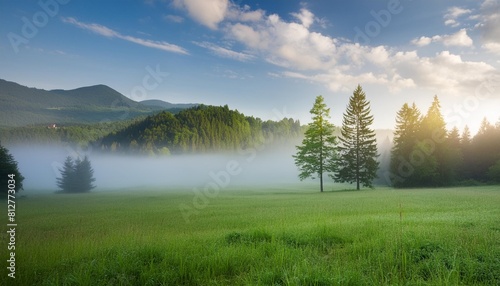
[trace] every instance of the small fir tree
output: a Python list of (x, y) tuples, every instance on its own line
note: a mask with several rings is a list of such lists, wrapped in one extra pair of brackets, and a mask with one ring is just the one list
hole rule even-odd
[(57, 179), (57, 184), (60, 189), (60, 192), (65, 193), (81, 193), (88, 192), (96, 186), (92, 183), (95, 182), (95, 178), (93, 176), (93, 170), (90, 162), (86, 156), (82, 161), (79, 157), (75, 160), (68, 156), (66, 159), (62, 169), (60, 169), (61, 177)]

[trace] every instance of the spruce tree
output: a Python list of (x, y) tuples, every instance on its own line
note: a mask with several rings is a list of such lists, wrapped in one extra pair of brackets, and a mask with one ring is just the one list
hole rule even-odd
[(93, 170), (87, 156), (85, 156), (83, 160), (77, 159), (75, 165), (75, 178), (76, 192), (80, 193), (87, 192), (96, 187), (92, 183), (96, 180), (93, 176)]
[(90, 162), (86, 156), (82, 161), (79, 157), (75, 160), (68, 156), (66, 159), (62, 169), (60, 169), (61, 177), (57, 179), (57, 184), (60, 189), (60, 192), (65, 193), (81, 193), (88, 192), (95, 187), (92, 183), (96, 180), (93, 176), (93, 170)]
[(414, 168), (411, 164), (411, 154), (417, 142), (417, 137), (420, 127), (421, 114), (414, 102), (411, 108), (406, 102), (398, 112), (396, 119), (396, 126), (394, 134), (394, 145), (391, 152), (391, 160), (390, 171), (392, 175), (392, 185), (395, 187), (404, 187), (413, 185), (412, 178)]
[(444, 175), (444, 182), (448, 184), (455, 184), (458, 182), (460, 174), (462, 169), (463, 159), (463, 152), (461, 146), (461, 140), (458, 128), (454, 127), (449, 133), (446, 139), (446, 144), (444, 161), (442, 167), (442, 171)]
[(422, 121), (418, 140), (419, 140), (417, 148), (413, 151), (421, 153), (419, 164), (416, 164), (416, 179), (420, 186), (442, 186), (450, 184), (446, 169), (447, 154), (448, 152), (446, 124), (441, 113), (441, 108), (439, 100), (435, 95), (433, 101)]
[(326, 172), (333, 172), (335, 167), (334, 164), (336, 157), (336, 137), (333, 135), (334, 125), (328, 122), (330, 110), (324, 102), (324, 99), (321, 95), (316, 97), (313, 107), (309, 112), (313, 115), (311, 124), (309, 123), (301, 146), (296, 146), (298, 152), (293, 157), (297, 166), (300, 170), (299, 178), (303, 180), (307, 178), (317, 176), (320, 180), (320, 191), (323, 192), (323, 174)]
[(57, 181), (57, 185), (59, 188), (61, 192), (69, 193), (74, 191), (75, 171), (75, 165), (72, 158), (68, 156), (65, 161), (62, 169), (59, 169), (61, 176), (61, 177), (56, 179)]
[(356, 189), (359, 190), (361, 184), (365, 187), (373, 187), (372, 182), (375, 178), (379, 164), (377, 161), (378, 156), (374, 129), (369, 129), (374, 119), (371, 114), (370, 103), (366, 99), (366, 95), (359, 84), (349, 100), (349, 103), (343, 117), (341, 132), (339, 151), (338, 169), (334, 177), (337, 181), (341, 182), (356, 183)]
[(17, 163), (14, 158), (10, 153), (7, 148), (0, 145), (0, 185), (2, 189), (7, 195), (8, 190), (8, 186), (14, 179), (15, 183), (15, 188), (14, 188), (16, 192), (23, 188), (23, 182), (24, 178), (21, 174), (18, 168)]
[(473, 151), (471, 147), (472, 140), (470, 130), (467, 124), (464, 129), (460, 138), (460, 148), (463, 155), (463, 162), (461, 168), (459, 172), (461, 180), (466, 180), (471, 178), (472, 171), (471, 167), (474, 156)]

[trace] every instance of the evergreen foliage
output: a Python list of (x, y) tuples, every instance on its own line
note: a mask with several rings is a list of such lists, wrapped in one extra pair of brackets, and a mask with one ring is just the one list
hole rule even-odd
[[(411, 178), (405, 175), (413, 170), (408, 161), (417, 141), (417, 135), (420, 129), (421, 114), (414, 102), (411, 107), (406, 102), (397, 113), (396, 122), (396, 127), (394, 133), (394, 143), (391, 154), (391, 160), (390, 169), (392, 174), (399, 174), (394, 177), (392, 182), (395, 187), (400, 187), (412, 185)], [(405, 176), (405, 180), (401, 179)]]
[[(8, 190), (7, 186), (9, 185), (9, 180), (15, 180), (15, 191), (17, 192), (23, 188), (23, 182), (24, 178), (21, 174), (18, 168), (17, 162), (7, 149), (0, 144), (0, 185), (2, 189), (6, 195)], [(14, 175), (12, 179), (9, 175)]]
[(445, 123), (441, 113), (439, 99), (435, 96), (432, 104), (427, 113), (424, 117), (420, 117), (420, 113), (414, 104), (411, 108), (405, 103), (396, 116), (396, 129), (394, 133), (394, 145), (391, 152), (391, 165), (389, 177), (394, 187), (431, 187), (464, 184), (493, 182), (497, 181), (497, 163), (500, 159), (500, 128), (493, 125), (484, 119), (477, 134), (472, 138), (467, 125), (460, 136), (459, 129), (455, 128), (448, 132), (445, 127)]
[(79, 157), (74, 161), (69, 155), (65, 161), (62, 169), (60, 169), (61, 177), (57, 179), (57, 184), (60, 189), (60, 193), (83, 193), (88, 192), (95, 187), (92, 183), (96, 180), (93, 176), (93, 170), (90, 162), (86, 156), (82, 161)]
[(377, 160), (378, 155), (374, 130), (370, 128), (374, 119), (371, 113), (370, 104), (366, 99), (366, 95), (359, 84), (349, 100), (349, 103), (343, 117), (341, 132), (339, 151), (338, 169), (334, 177), (337, 181), (341, 182), (356, 183), (356, 189), (360, 190), (360, 184), (365, 187), (373, 187), (372, 183), (376, 176), (379, 164)]
[(312, 122), (308, 124), (308, 127), (305, 133), (305, 137), (300, 146), (296, 146), (298, 152), (293, 156), (296, 165), (300, 171), (299, 177), (302, 181), (307, 178), (314, 178), (316, 175), (320, 180), (320, 191), (323, 192), (323, 174), (326, 172), (331, 172), (335, 171), (335, 161), (337, 158), (336, 143), (336, 138), (333, 134), (334, 128), (333, 124), (329, 123), (330, 114), (330, 108), (327, 108), (322, 96), (317, 96), (313, 108), (309, 111), (312, 115)]
[(285, 139), (301, 137), (302, 131), (300, 122), (285, 118), (278, 122), (270, 121), (263, 121), (259, 118), (247, 117), (237, 111), (230, 110), (227, 105), (222, 107), (200, 105), (196, 107), (184, 110), (176, 114), (172, 114), (168, 112), (162, 112), (153, 116), (149, 116), (143, 120), (138, 121), (123, 129), (105, 136), (100, 142), (100, 148), (106, 151), (151, 154), (202, 153), (212, 151), (238, 150), (247, 148), (262, 143), (264, 139), (271, 139), (276, 142)]

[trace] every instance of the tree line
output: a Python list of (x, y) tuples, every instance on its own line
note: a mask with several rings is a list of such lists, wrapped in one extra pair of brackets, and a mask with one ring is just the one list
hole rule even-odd
[(473, 185), (485, 183), (500, 183), (500, 122), (494, 126), (484, 118), (478, 133), (472, 138), (469, 128), (465, 127), (461, 135), (456, 127), (448, 132), (441, 110), (439, 99), (436, 95), (426, 114), (422, 115), (416, 105), (404, 104), (397, 113), (393, 144), (390, 154), (390, 167), (384, 172), (377, 174), (380, 162), (376, 144), (375, 133), (370, 127), (374, 119), (371, 114), (370, 105), (362, 88), (359, 84), (350, 99), (344, 114), (339, 136), (335, 136), (335, 126), (328, 121), (330, 109), (326, 107), (323, 96), (318, 96), (311, 110), (312, 121), (307, 127), (302, 145), (297, 146), (297, 153), (293, 156), (300, 171), (299, 176), (300, 180), (319, 177), (321, 193), (323, 189), (323, 176), (325, 172), (337, 182), (355, 183), (358, 190), (362, 187), (373, 187), (373, 180), (382, 175), (388, 184), (397, 188), (428, 187), (439, 187), (461, 185)]
[(200, 153), (212, 151), (235, 150), (251, 147), (259, 144), (272, 137), (274, 141), (277, 141), (300, 137), (303, 132), (299, 121), (285, 118), (279, 121), (264, 121), (259, 118), (245, 116), (236, 110), (230, 110), (227, 105), (223, 106), (209, 106), (201, 105), (193, 108), (186, 109), (176, 114), (164, 112), (148, 117), (141, 121), (136, 122), (121, 130), (110, 134), (101, 139), (98, 146), (101, 150), (109, 152), (120, 152), (157, 155), (176, 153)]
[(404, 104), (397, 114), (396, 121), (396, 128), (394, 134), (394, 144), (391, 153), (390, 171), (383, 175), (396, 187), (433, 187), (474, 184), (493, 182), (500, 182), (500, 121), (495, 127), (484, 118), (477, 134), (471, 138), (470, 129), (466, 126), (461, 134), (456, 127), (448, 131), (442, 115), (439, 99), (436, 95), (426, 114), (422, 115), (416, 105)]

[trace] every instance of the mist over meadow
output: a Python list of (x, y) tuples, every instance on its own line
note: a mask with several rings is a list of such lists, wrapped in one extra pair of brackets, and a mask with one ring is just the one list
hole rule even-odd
[[(152, 187), (168, 189), (201, 187), (213, 181), (223, 187), (247, 185), (261, 185), (293, 183), (298, 181), (297, 170), (292, 157), (295, 151), (294, 145), (290, 144), (284, 147), (264, 146), (228, 153), (194, 154), (149, 157), (145, 156), (109, 154), (88, 151), (79, 153), (83, 156), (87, 155), (91, 161), (97, 188), (93, 191), (139, 187)], [(26, 193), (53, 192), (57, 190), (56, 178), (60, 176), (60, 170), (66, 156), (76, 157), (78, 153), (72, 148), (61, 146), (13, 146), (9, 149), (18, 162), (19, 169), (25, 178), (24, 187)]]

